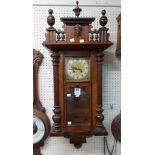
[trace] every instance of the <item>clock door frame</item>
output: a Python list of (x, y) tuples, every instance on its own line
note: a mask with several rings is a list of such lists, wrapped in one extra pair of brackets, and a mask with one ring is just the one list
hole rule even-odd
[[(96, 128), (96, 113), (97, 95), (97, 84), (96, 86), (97, 80), (97, 76), (96, 72), (97, 68), (96, 55), (96, 51), (90, 50), (67, 50), (63, 51), (59, 51), (60, 56), (59, 61), (59, 83), (58, 81), (59, 87), (59, 98), (61, 110), (62, 118), (61, 125), (64, 130), (72, 130), (73, 133), (74, 131), (75, 130), (88, 131), (90, 132)], [(65, 92), (66, 94), (65, 86), (67, 90), (70, 86), (73, 87), (77, 86), (84, 87), (84, 86), (88, 88), (88, 90), (90, 93), (90, 125), (85, 125), (73, 126), (75, 125), (70, 126), (66, 125), (66, 111)], [(88, 81), (73, 82), (69, 82), (65, 80), (65, 57), (76, 57), (89, 58), (90, 64), (90, 80)]]

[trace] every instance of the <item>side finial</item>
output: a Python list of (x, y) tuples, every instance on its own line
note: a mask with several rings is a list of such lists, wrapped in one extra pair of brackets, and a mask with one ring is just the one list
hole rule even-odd
[(76, 8), (73, 9), (74, 12), (77, 17), (79, 17), (81, 11), (82, 11), (81, 7), (80, 9), (78, 3), (79, 5), (79, 1), (76, 1), (76, 5), (77, 3)]
[(102, 15), (99, 22), (101, 23), (99, 24), (103, 27), (107, 24), (108, 20), (107, 16), (105, 16), (106, 12), (105, 10), (102, 10), (101, 15), (102, 13)]
[(55, 23), (55, 17), (53, 15), (53, 10), (51, 8), (49, 11), (48, 9), (49, 16), (47, 18), (47, 22), (50, 27), (47, 29), (50, 30), (54, 29), (53, 26)]
[(101, 13), (102, 15), (99, 21), (99, 22), (102, 27), (100, 28), (99, 29), (100, 35), (100, 39), (99, 39), (102, 43), (105, 42), (109, 41), (109, 33), (106, 32), (109, 30), (109, 29), (104, 26), (107, 24), (108, 20), (107, 16), (105, 15), (106, 13), (105, 9), (104, 11), (103, 9)]

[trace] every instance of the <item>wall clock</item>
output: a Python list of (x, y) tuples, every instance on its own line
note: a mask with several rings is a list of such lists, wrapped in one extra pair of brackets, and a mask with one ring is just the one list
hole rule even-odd
[(39, 66), (43, 58), (43, 56), (38, 50), (37, 52), (34, 48), (33, 53), (33, 93), (34, 91), (33, 95), (34, 99), (33, 106), (33, 155), (41, 155), (40, 150), (40, 145), (41, 147), (44, 143), (44, 141), (48, 136), (50, 132), (51, 127), (50, 125), (50, 121), (48, 117), (45, 113), (45, 109), (42, 105), (39, 98), (38, 89), (38, 72)]
[(92, 29), (92, 23), (96, 19), (93, 17), (79, 17), (82, 10), (76, 1), (76, 8), (72, 10), (75, 12), (75, 17), (63, 17), (59, 19), (63, 22), (63, 30), (58, 30), (52, 26), (55, 24), (55, 18), (53, 15), (53, 10), (49, 9), (49, 15), (47, 18), (47, 23), (51, 27), (47, 28), (47, 32), (45, 35), (46, 40), (43, 43), (44, 46), (50, 50), (53, 63), (54, 94), (54, 114), (52, 118), (54, 123), (51, 130), (50, 136), (61, 136), (69, 138), (71, 143), (77, 148), (81, 148), (82, 143), (86, 143), (86, 138), (94, 135), (97, 136), (105, 136), (108, 134), (103, 124), (104, 117), (103, 113), (102, 102), (102, 71), (103, 51), (112, 45), (112, 42), (109, 41), (109, 35), (108, 30), (105, 26), (108, 20), (106, 16), (106, 12), (104, 9), (101, 13), (101, 17), (99, 21), (101, 26), (98, 30), (96, 29)]

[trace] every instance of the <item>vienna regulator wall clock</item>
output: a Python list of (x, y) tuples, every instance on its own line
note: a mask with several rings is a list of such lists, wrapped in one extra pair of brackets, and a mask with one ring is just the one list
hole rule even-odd
[(108, 30), (105, 26), (108, 20), (106, 16), (106, 12), (104, 9), (101, 13), (102, 15), (99, 22), (100, 22), (101, 28), (92, 30), (91, 23), (96, 19), (93, 17), (79, 17), (80, 13), (82, 10), (78, 5), (78, 1), (76, 7), (77, 8), (73, 9), (76, 17), (64, 17), (59, 19), (63, 22), (63, 27), (64, 31), (54, 28), (55, 18), (53, 15), (53, 10), (49, 9), (49, 15), (47, 18), (47, 23), (51, 26), (47, 28), (46, 39), (42, 44), (46, 47), (51, 51), (52, 55), (51, 55), (53, 63), (54, 92), (54, 110), (53, 121), (54, 123), (51, 130), (50, 136), (63, 136), (69, 138), (71, 143), (77, 148), (81, 148), (82, 143), (86, 143), (86, 137), (94, 136), (105, 136), (108, 134), (103, 124), (104, 117), (102, 113), (103, 112), (102, 103), (102, 71), (103, 51), (112, 45), (112, 42), (109, 41), (109, 35)]
[(50, 121), (48, 117), (45, 113), (45, 109), (42, 105), (39, 98), (38, 87), (38, 74), (39, 66), (43, 58), (43, 55), (38, 51), (34, 49), (33, 52), (33, 95), (34, 99), (33, 104), (33, 155), (41, 155), (40, 150), (40, 146), (44, 145), (44, 141), (48, 136), (50, 134), (51, 124), (50, 126)]

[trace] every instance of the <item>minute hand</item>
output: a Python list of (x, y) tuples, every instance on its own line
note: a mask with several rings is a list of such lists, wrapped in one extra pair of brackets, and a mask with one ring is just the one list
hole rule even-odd
[(78, 71), (82, 72), (82, 69), (74, 66), (72, 66), (73, 71), (75, 72), (75, 70), (80, 70)]

